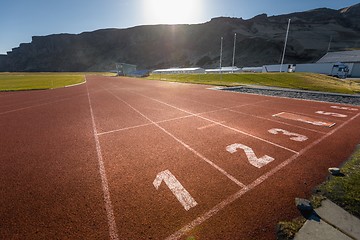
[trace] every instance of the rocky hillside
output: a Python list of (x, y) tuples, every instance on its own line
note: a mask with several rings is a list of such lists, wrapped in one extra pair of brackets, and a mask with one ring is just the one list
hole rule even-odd
[(215, 18), (206, 23), (193, 25), (167, 25), (141, 26), (125, 29), (107, 29), (77, 34), (58, 34), (46, 36), (36, 36), (32, 38), (32, 42), (21, 44), (6, 55), (0, 55), (0, 71), (102, 71), (114, 69), (115, 62), (122, 62), (136, 64), (141, 68), (152, 69), (170, 67), (187, 67), (191, 66), (214, 67), (219, 65), (220, 37), (224, 36), (224, 53), (223, 66), (231, 65), (234, 33), (237, 33), (236, 52), (236, 65), (240, 67), (279, 63), (284, 42), (288, 19), (291, 18), (291, 24), (285, 62), (295, 63), (316, 61), (326, 53), (330, 39), (332, 37), (331, 50), (336, 51), (349, 49), (360, 48), (360, 3), (347, 8), (336, 10), (323, 8), (309, 11), (269, 17), (265, 14), (246, 20), (239, 18)]

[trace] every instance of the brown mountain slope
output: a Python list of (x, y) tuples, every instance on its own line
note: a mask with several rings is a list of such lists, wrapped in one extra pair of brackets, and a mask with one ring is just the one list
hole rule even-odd
[(326, 9), (317, 9), (309, 11), (269, 17), (265, 14), (246, 20), (235, 18), (215, 18), (206, 23), (193, 25), (169, 25), (141, 26), (125, 29), (107, 29), (77, 34), (59, 34), (40, 37), (33, 37), (31, 43), (22, 44), (5, 55), (0, 55), (0, 71), (100, 71), (114, 69), (114, 62), (123, 62), (135, 64), (142, 68), (152, 69), (167, 67), (182, 67), (189, 66), (214, 67), (219, 65), (220, 37), (224, 37), (223, 65), (230, 65), (232, 61), (233, 41), (234, 33), (237, 33), (236, 54), (236, 65), (240, 67), (245, 66), (257, 66), (265, 64), (275, 64), (279, 62), (282, 52), (288, 19), (291, 18), (291, 24), (285, 62), (299, 63), (316, 61), (326, 53), (331, 36), (332, 40), (331, 50), (342, 50), (356, 48), (360, 48), (360, 3), (350, 7), (338, 10)]

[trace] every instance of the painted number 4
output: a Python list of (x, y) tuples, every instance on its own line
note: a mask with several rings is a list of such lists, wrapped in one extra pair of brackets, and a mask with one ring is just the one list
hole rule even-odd
[(250, 164), (258, 168), (260, 168), (266, 165), (274, 160), (275, 159), (267, 155), (265, 155), (262, 157), (258, 158), (255, 154), (252, 148), (249, 147), (245, 145), (237, 143), (236, 143), (226, 147), (226, 150), (231, 153), (233, 153), (237, 152), (237, 149), (242, 149), (245, 153), (247, 157)]

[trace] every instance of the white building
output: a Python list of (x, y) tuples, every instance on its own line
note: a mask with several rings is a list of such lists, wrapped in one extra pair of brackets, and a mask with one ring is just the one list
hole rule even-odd
[(208, 73), (236, 73), (241, 72), (243, 71), (239, 68), (237, 67), (233, 67), (229, 66), (231, 67), (223, 67), (220, 69), (221, 68), (210, 69), (206, 69), (205, 72)]
[(338, 62), (344, 63), (349, 66), (349, 71), (348, 76), (353, 77), (360, 77), (360, 50), (354, 50), (352, 51), (351, 51), (330, 52), (324, 55), (317, 63), (340, 63)]
[(177, 68), (161, 69), (155, 70), (151, 73), (156, 74), (194, 74), (199, 73), (197, 74), (205, 73), (205, 69), (196, 67), (194, 68)]

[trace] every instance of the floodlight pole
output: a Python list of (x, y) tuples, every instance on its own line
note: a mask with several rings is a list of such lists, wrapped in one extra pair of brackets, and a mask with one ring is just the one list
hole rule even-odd
[(289, 18), (287, 29), (285, 40), (283, 53), (280, 67), (280, 73), (282, 72), (282, 68), (285, 55), (286, 48), (288, 36), (290, 25), (291, 18), (290, 20)]
[(222, 59), (223, 45), (223, 37), (221, 37), (221, 41), (220, 56), (220, 77), (222, 80)]
[(234, 41), (233, 54), (232, 69), (232, 74), (234, 70), (235, 56), (236, 41), (236, 32), (234, 35)]
[(331, 34), (330, 39), (328, 46), (327, 53), (330, 51), (332, 39), (332, 35)]

